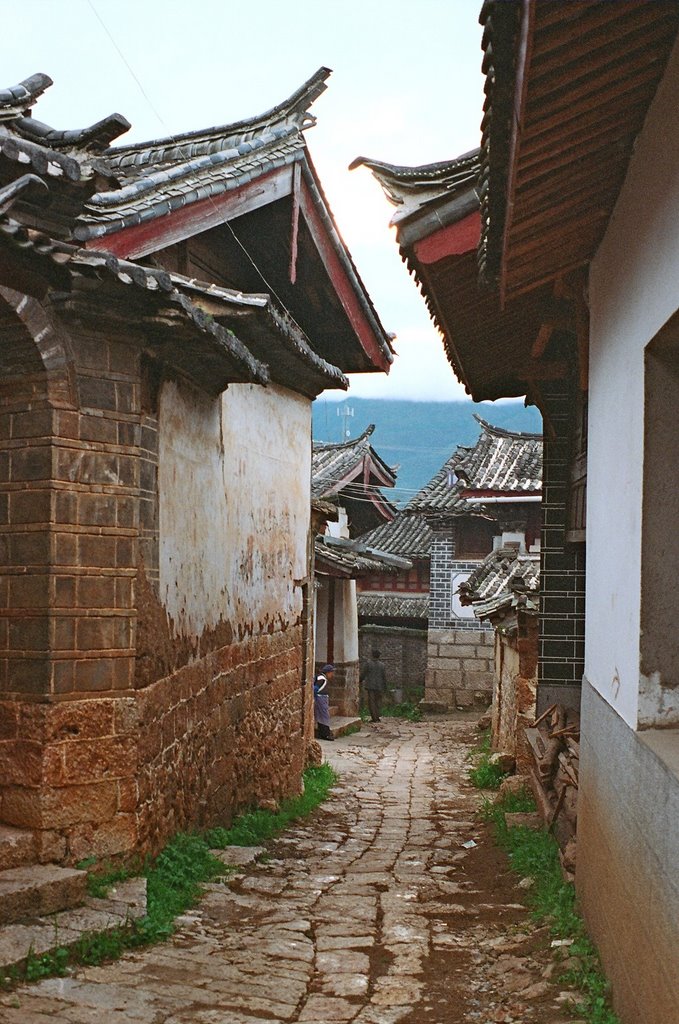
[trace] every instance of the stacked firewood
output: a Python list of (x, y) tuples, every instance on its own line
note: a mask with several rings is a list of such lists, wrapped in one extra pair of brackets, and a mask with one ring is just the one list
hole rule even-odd
[(541, 811), (549, 828), (554, 834), (559, 845), (562, 866), (565, 876), (572, 878), (575, 870), (577, 818), (577, 803), (579, 780), (579, 747), (580, 731), (579, 714), (558, 704), (554, 704), (535, 720), (530, 739), (534, 760), (533, 781)]

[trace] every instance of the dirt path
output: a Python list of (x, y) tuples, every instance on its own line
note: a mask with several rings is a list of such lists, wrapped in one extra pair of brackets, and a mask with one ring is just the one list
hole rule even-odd
[(265, 861), (249, 865), (235, 881), (210, 885), (199, 908), (182, 918), (171, 941), (99, 968), (83, 968), (67, 978), (46, 980), (0, 997), (0, 1021), (15, 1024), (107, 1024), (112, 1021), (145, 1024), (266, 1024), (281, 1022), (381, 1024), (566, 1024), (574, 1019), (561, 1007), (547, 935), (530, 925), (517, 882), (474, 814), (480, 797), (466, 781), (466, 755), (474, 736), (473, 722), (461, 720), (440, 720), (415, 724), (390, 719), (324, 747), (328, 757), (341, 773), (341, 782), (312, 821), (292, 829), (270, 849)]

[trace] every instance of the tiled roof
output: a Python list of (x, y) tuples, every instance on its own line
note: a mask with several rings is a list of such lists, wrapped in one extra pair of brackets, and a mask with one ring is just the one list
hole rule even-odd
[(322, 67), (288, 99), (260, 116), (230, 124), (143, 143), (108, 149), (103, 159), (108, 169), (119, 181), (120, 187), (101, 192), (92, 197), (76, 229), (76, 237), (83, 240), (103, 235), (156, 218), (198, 200), (217, 196), (252, 180), (271, 170), (294, 162), (305, 146), (303, 131), (316, 122), (307, 109), (325, 89), (330, 70)]
[(459, 591), (465, 603), (472, 604), (476, 618), (489, 618), (506, 609), (522, 607), (528, 613), (537, 614), (540, 585), (540, 553), (520, 553), (517, 547), (504, 547), (491, 552), (481, 564), (460, 586)]
[(636, 0), (581, 0), (577, 3), (508, 3), (504, 0), (485, 0), (481, 13), (486, 98), (482, 126), (482, 173), (481, 196), (484, 229), (479, 254), (482, 273), (490, 283), (498, 282), (506, 298), (523, 296), (527, 289), (586, 264), (596, 251), (620, 192), (636, 141), (679, 32), (679, 4), (667, 2), (641, 3)]
[(361, 540), (372, 547), (400, 556), (413, 559), (428, 559), (430, 554), (432, 530), (424, 516), (406, 515), (403, 509), (392, 521), (379, 526), (375, 529), (361, 536)]
[[(363, 157), (356, 158), (350, 165), (350, 170), (363, 165), (371, 170), (391, 203), (397, 207), (390, 223), (397, 224), (429, 208), (436, 208), (436, 227), (440, 227), (466, 213), (478, 208), (478, 199), (476, 195), (479, 167), (479, 150), (475, 150), (452, 160), (413, 167), (395, 165)], [(446, 216), (441, 215), (442, 204), (446, 210)]]
[(420, 512), (426, 514), (464, 514), (473, 510), (466, 498), (474, 496), (517, 496), (517, 500), (529, 494), (539, 494), (542, 487), (542, 435), (510, 431), (496, 427), (475, 416), (483, 429), (474, 447), (459, 446), (428, 484), (411, 500), (406, 508), (408, 514)]
[(315, 539), (315, 569), (317, 573), (335, 575), (352, 578), (372, 573), (396, 572), (411, 567), (411, 563), (406, 560), (397, 560), (374, 550), (357, 541), (340, 541), (335, 538), (327, 538), (320, 536)]
[(170, 278), (175, 286), (191, 298), (192, 302), (222, 326), (233, 331), (255, 357), (268, 365), (274, 381), (315, 397), (324, 388), (348, 388), (348, 380), (339, 369), (314, 352), (305, 335), (294, 321), (279, 309), (267, 294), (245, 294), (173, 273)]
[[(64, 311), (92, 310), (101, 317), (120, 304), (126, 314), (140, 322), (155, 326), (153, 332), (149, 332), (148, 347), (153, 352), (158, 342), (161, 359), (173, 364), (198, 385), (210, 391), (220, 392), (231, 382), (268, 383), (270, 379), (268, 368), (253, 355), (239, 337), (207, 315), (178, 287), (167, 272), (117, 258), (108, 253), (76, 248), (24, 226), (5, 215), (0, 217), (0, 264), (3, 281), (9, 273), (8, 284), (16, 286), (16, 275), (32, 275), (32, 285), (38, 280), (59, 288), (62, 293), (56, 300)], [(10, 193), (7, 204), (17, 195), (17, 187), (0, 190), (0, 209), (3, 204), (3, 194)], [(92, 289), (92, 281), (100, 281), (100, 287)], [(261, 316), (267, 316), (267, 310), (257, 310)], [(274, 322), (269, 330), (279, 329)], [(169, 339), (174, 335), (177, 341), (173, 344)]]
[(427, 620), (429, 615), (429, 594), (395, 594), (363, 592), (357, 595), (358, 616), (368, 618), (401, 618)]
[(393, 487), (396, 479), (395, 473), (379, 456), (369, 443), (375, 427), (371, 424), (359, 437), (340, 443), (314, 441), (312, 456), (312, 497), (323, 497), (341, 492), (360, 497), (364, 493), (366, 485)]

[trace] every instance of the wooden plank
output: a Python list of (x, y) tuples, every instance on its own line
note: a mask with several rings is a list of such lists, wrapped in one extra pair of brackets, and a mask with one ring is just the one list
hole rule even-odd
[(579, 45), (570, 46), (566, 43), (551, 55), (541, 55), (536, 59), (532, 81), (535, 97), (547, 97), (554, 91), (555, 83), (566, 81), (571, 85), (579, 86), (597, 75), (615, 66), (629, 68), (630, 73), (634, 73), (635, 69), (647, 66), (650, 60), (657, 59), (661, 60), (670, 52), (668, 42), (677, 31), (667, 22), (623, 32), (628, 23), (617, 18), (617, 26), (604, 45), (595, 45), (596, 39), (588, 34), (579, 41)]
[(604, 108), (612, 100), (624, 94), (628, 94), (630, 108), (634, 109), (639, 108), (639, 127), (662, 72), (655, 66), (628, 78), (618, 72), (618, 76), (610, 81), (603, 94), (597, 91), (593, 83), (592, 90), (577, 97), (571, 97), (565, 88), (555, 97), (550, 110), (539, 103), (531, 104), (527, 110), (524, 125), (524, 136), (529, 135), (533, 124), (541, 125), (543, 129), (550, 125), (559, 124), (564, 116), (576, 113), (582, 118), (600, 108)]
[(291, 236), (291, 249), (289, 269), (289, 279), (292, 284), (296, 283), (297, 267), (298, 240), (300, 200), (301, 164), (296, 161), (293, 173), (292, 194), (293, 198), (292, 205)]

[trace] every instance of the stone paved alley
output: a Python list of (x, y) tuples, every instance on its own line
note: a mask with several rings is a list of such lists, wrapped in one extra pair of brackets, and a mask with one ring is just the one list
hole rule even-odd
[(496, 1024), (566, 1024), (573, 1019), (565, 1007), (545, 929), (534, 929), (521, 902), (523, 891), (475, 817), (480, 795), (466, 782), (466, 754), (475, 737), (474, 720), (463, 716), (414, 724), (391, 719), (323, 747), (342, 779), (314, 819), (292, 829), (233, 881), (209, 885), (201, 905), (181, 919), (172, 940), (100, 968), (85, 968), (66, 978), (44, 980), (0, 997), (0, 1021), (15, 1024), (138, 1022), (142, 1024), (271, 1024), (275, 1022), (355, 1022), (359, 1024)]

